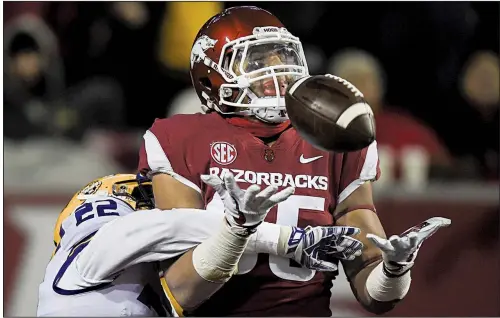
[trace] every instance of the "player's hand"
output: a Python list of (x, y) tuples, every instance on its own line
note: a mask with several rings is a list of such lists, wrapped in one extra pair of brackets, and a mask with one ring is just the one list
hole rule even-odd
[(361, 242), (351, 237), (361, 232), (358, 228), (346, 226), (337, 226), (323, 227), (319, 226), (317, 227), (308, 227), (304, 229), (293, 227), (292, 232), (288, 240), (286, 256), (290, 257), (305, 267), (311, 269), (318, 271), (335, 271), (338, 269), (336, 263), (331, 262), (332, 258), (340, 260), (352, 260), (361, 254), (363, 246)]
[(269, 186), (261, 192), (259, 185), (252, 185), (245, 191), (239, 188), (232, 173), (228, 172), (224, 174), (223, 181), (215, 175), (202, 175), (201, 178), (206, 184), (212, 186), (222, 199), (225, 207), (225, 215), (230, 227), (238, 231), (237, 233), (243, 235), (248, 235), (254, 232), (256, 227), (265, 219), (269, 210), (279, 203), (284, 201), (295, 192), (295, 188), (289, 187), (279, 192), (277, 186)]
[(438, 217), (433, 217), (420, 224), (409, 229), (400, 235), (394, 235), (387, 239), (381, 238), (372, 234), (367, 234), (367, 238), (383, 251), (384, 271), (393, 276), (400, 276), (407, 272), (414, 264), (414, 261), (423, 242), (431, 236), (438, 230), (443, 227), (447, 227), (451, 224), (451, 220), (446, 218)]

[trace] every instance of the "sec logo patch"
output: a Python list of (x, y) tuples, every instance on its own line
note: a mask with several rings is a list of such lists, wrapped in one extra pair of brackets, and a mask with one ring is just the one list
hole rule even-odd
[(235, 161), (237, 154), (236, 148), (231, 144), (226, 142), (215, 142), (211, 144), (211, 155), (214, 161), (222, 165), (228, 165)]

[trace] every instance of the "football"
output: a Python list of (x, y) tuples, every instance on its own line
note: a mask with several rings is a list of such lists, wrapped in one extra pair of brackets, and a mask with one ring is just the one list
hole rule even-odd
[(316, 147), (323, 150), (337, 152), (350, 152), (359, 150), (371, 144), (375, 139), (375, 123), (372, 109), (366, 102), (363, 95), (354, 85), (339, 77), (330, 74), (302, 77), (288, 86), (285, 96), (286, 110), (293, 126), (303, 138)]

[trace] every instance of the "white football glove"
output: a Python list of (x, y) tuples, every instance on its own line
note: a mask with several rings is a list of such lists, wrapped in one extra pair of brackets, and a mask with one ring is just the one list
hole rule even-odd
[(287, 251), (285, 256), (293, 259), (304, 267), (318, 271), (335, 271), (338, 269), (336, 263), (331, 262), (332, 259), (345, 260), (352, 260), (357, 256), (361, 255), (363, 244), (350, 236), (358, 234), (360, 231), (358, 228), (345, 226), (313, 227), (310, 226), (305, 229), (293, 227), (286, 246)]
[(225, 209), (225, 217), (230, 227), (237, 234), (246, 236), (255, 232), (257, 226), (262, 223), (270, 209), (279, 203), (284, 201), (295, 192), (295, 187), (289, 187), (279, 192), (277, 186), (269, 186), (261, 192), (259, 185), (252, 185), (245, 191), (241, 190), (237, 184), (232, 173), (228, 172), (223, 175), (224, 182), (217, 175), (201, 175), (202, 181), (208, 185), (212, 186), (222, 199)]
[(373, 234), (367, 234), (366, 237), (383, 251), (384, 271), (390, 277), (399, 277), (406, 273), (413, 265), (419, 249), (424, 241), (434, 234), (440, 228), (449, 226), (452, 223), (450, 219), (439, 217), (434, 217), (425, 221), (420, 224), (409, 229), (400, 235), (394, 235), (387, 239), (381, 238)]

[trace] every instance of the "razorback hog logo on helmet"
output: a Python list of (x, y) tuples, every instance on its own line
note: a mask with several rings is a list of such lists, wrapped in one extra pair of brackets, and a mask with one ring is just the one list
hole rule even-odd
[(205, 59), (206, 55), (205, 52), (209, 49), (214, 47), (218, 40), (211, 39), (211, 38), (205, 35), (201, 35), (196, 41), (193, 46), (191, 53), (191, 68), (193, 67), (195, 63), (197, 63), (201, 62)]
[(214, 142), (211, 146), (211, 155), (214, 160), (215, 161), (219, 164), (224, 165), (228, 165), (235, 161), (237, 154), (236, 148), (231, 144), (226, 142)]

